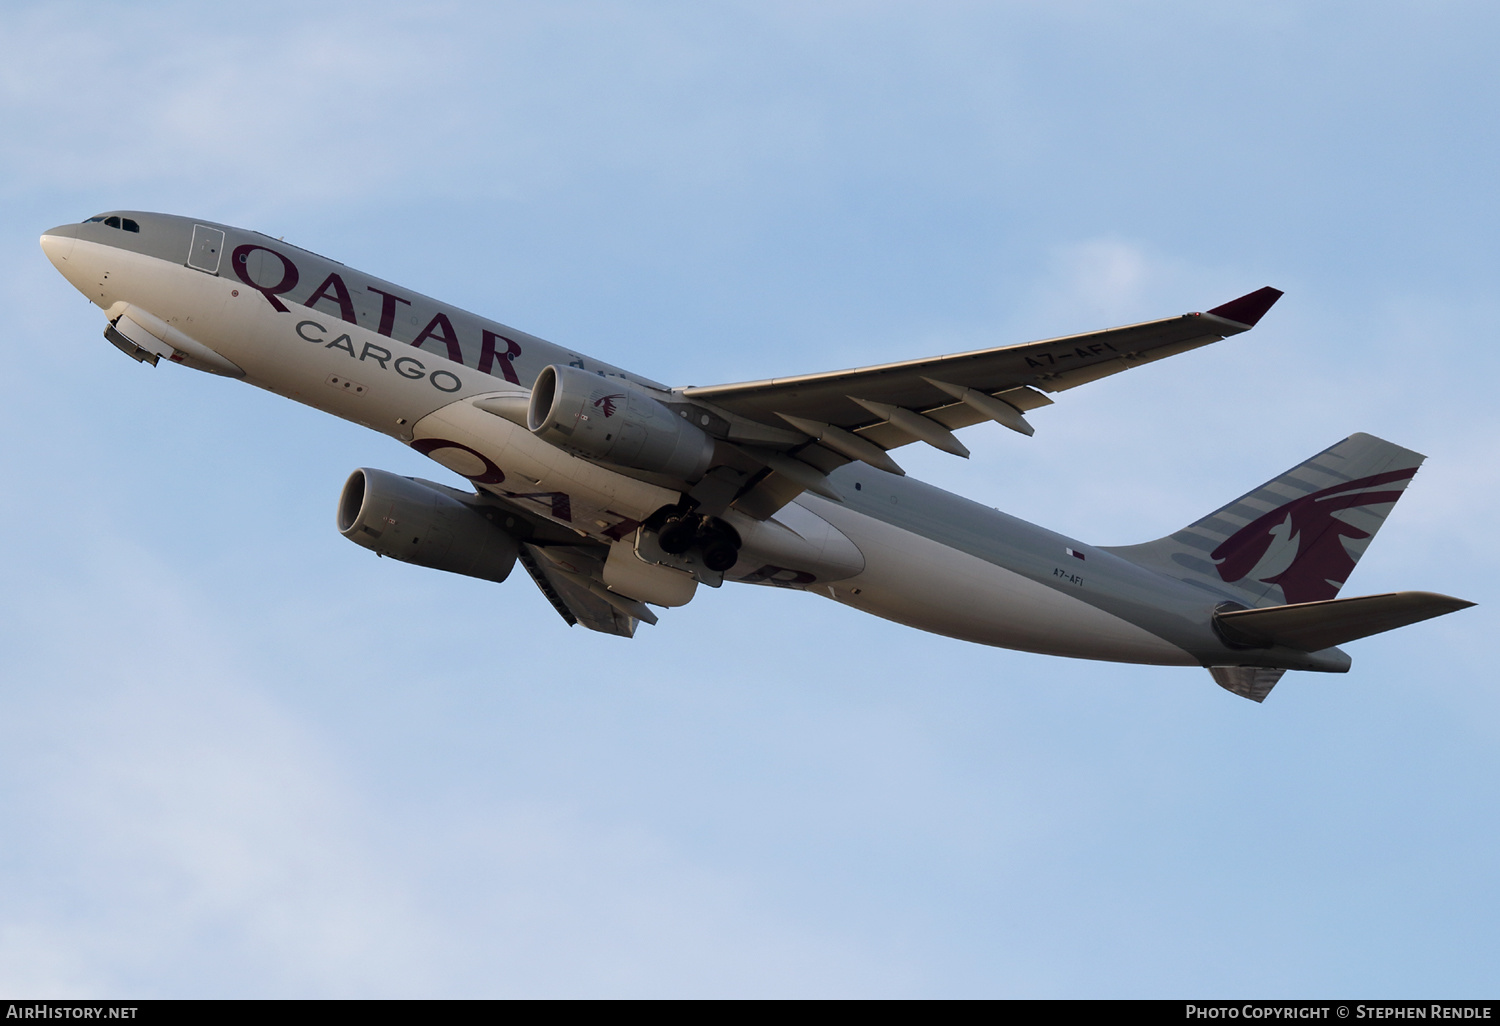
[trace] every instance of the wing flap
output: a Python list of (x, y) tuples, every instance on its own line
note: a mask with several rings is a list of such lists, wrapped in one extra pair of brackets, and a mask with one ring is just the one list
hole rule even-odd
[[(591, 630), (628, 638), (632, 637), (641, 618), (633, 616), (618, 604), (601, 597), (603, 560), (584, 546), (540, 546), (528, 543), (521, 546), (519, 559), (548, 600), (570, 625), (581, 625)], [(592, 578), (600, 577), (599, 589), (591, 587)]]
[[(956, 430), (986, 422), (992, 418), (967, 403), (961, 402), (950, 402), (946, 405), (917, 411), (950, 430)], [(887, 449), (896, 448), (918, 440), (917, 436), (890, 422), (880, 422), (855, 429), (856, 433)], [(1053, 399), (1030, 387), (1023, 386), (999, 392), (995, 397), (1023, 413), (1053, 404)]]
[(1212, 334), (1197, 337), (1154, 348), (1147, 351), (1122, 356), (1115, 360), (1054, 374), (1039, 386), (1051, 392), (1062, 391), (1110, 376), (1116, 373), (1183, 353), (1220, 341), (1225, 335)]

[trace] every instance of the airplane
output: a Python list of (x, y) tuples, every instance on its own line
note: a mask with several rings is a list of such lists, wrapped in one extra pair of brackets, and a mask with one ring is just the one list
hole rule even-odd
[(389, 435), (472, 483), (473, 492), (366, 467), (352, 471), (336, 504), (342, 536), (384, 557), (501, 583), (519, 562), (567, 624), (628, 638), (667, 609), (728, 581), (807, 591), (910, 627), (984, 645), (1093, 660), (1204, 667), (1225, 690), (1261, 703), (1287, 670), (1347, 672), (1352, 660), (1338, 645), (1471, 606), (1465, 600), (1420, 591), (1337, 598), (1340, 589), (1425, 457), (1368, 434), (1353, 434), (1228, 504), (1160, 539), (1127, 546), (1093, 546), (907, 477), (892, 452), (916, 441), (964, 458), (970, 452), (955, 432), (988, 421), (1030, 437), (1029, 413), (1052, 403), (1050, 395), (1251, 330), (1283, 294), (1270, 286), (1201, 312), (1042, 341), (846, 370), (711, 386), (671, 387), (382, 280), (265, 234), (175, 215), (118, 210), (47, 230), (40, 245), (57, 270), (106, 315), (106, 339), (139, 363), (171, 363), (238, 379)]

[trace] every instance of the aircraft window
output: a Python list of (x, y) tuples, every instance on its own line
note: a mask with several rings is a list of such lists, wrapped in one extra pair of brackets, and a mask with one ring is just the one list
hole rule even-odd
[(116, 216), (109, 216), (104, 223), (108, 226), (114, 228), (120, 228), (120, 218)]
[(140, 230), (138, 223), (132, 219), (126, 218), (123, 221), (123, 229), (130, 232), (139, 232)]
[(95, 223), (102, 222), (106, 219), (104, 215), (97, 215), (99, 216), (92, 217), (86, 220), (84, 223)]

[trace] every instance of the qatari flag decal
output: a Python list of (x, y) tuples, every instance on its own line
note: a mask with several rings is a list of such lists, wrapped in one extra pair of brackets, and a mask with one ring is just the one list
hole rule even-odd
[(1085, 556), (1083, 553), (1073, 549), (1065, 547), (1065, 551), (1068, 555), (1081, 560), (1085, 560)]

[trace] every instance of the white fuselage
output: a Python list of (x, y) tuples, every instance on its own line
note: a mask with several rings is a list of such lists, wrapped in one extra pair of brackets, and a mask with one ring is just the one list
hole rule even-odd
[[(100, 240), (44, 235), (45, 252), (66, 278), (115, 320), (122, 317), (178, 344), (166, 358), (223, 371), (212, 359), (227, 361), (246, 381), (399, 439), (493, 494), (603, 544), (622, 545), (622, 533), (681, 496), (667, 481), (590, 461), (544, 442), (525, 427), (475, 406), (476, 398), (525, 395), (541, 364), (566, 362), (571, 353), (525, 335), (504, 375), (454, 360), (443, 345), (415, 347), (362, 307), (352, 320), (327, 298), (311, 307), (225, 272), (212, 273)], [(1101, 576), (1098, 584), (1067, 562), (1065, 539), (1023, 524), (1041, 554), (1015, 567), (981, 549), (985, 532), (1011, 530), (1019, 521), (965, 506), (975, 544), (959, 545), (908, 509), (895, 518), (886, 509), (926, 502), (931, 491), (859, 463), (834, 473), (841, 501), (805, 493), (769, 520), (755, 520), (731, 509), (724, 517), (742, 536), (740, 559), (724, 578), (812, 591), (861, 610), (920, 629), (988, 645), (1059, 655), (1140, 663), (1195, 665), (1203, 660), (1132, 618), (1129, 573), (1146, 573), (1113, 565), (1107, 555), (1090, 549), (1089, 573)], [(307, 282), (316, 282), (328, 267), (379, 297), (396, 288), (284, 244), (265, 239), (255, 247), (294, 262)], [(1089, 591), (1112, 575), (1126, 583), (1113, 612)], [(627, 377), (624, 372), (595, 364), (601, 374)], [(455, 310), (452, 322), (477, 317)]]

